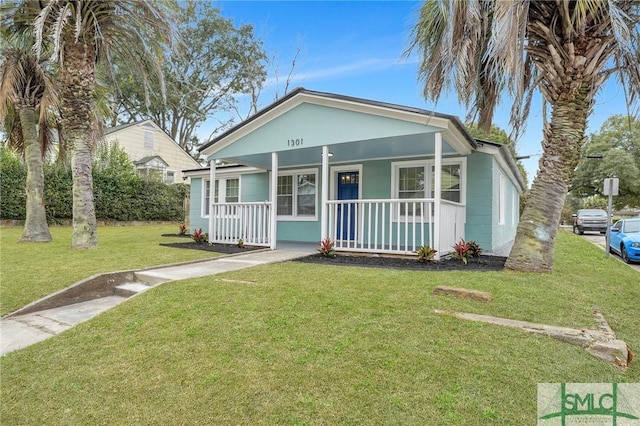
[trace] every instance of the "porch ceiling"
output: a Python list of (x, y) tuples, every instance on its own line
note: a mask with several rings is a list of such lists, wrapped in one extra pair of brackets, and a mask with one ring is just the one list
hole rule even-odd
[[(435, 133), (422, 133), (406, 135), (334, 144), (328, 143), (329, 152), (333, 154), (329, 160), (332, 164), (360, 162), (366, 160), (414, 157), (421, 156), (434, 156)], [(278, 161), (279, 167), (295, 167), (315, 165), (321, 164), (321, 159), (322, 148), (316, 146), (305, 148), (292, 148), (278, 152)], [(271, 153), (258, 153), (260, 154), (243, 155), (230, 158), (221, 158), (224, 160), (252, 166), (264, 169), (271, 169)], [(443, 139), (442, 150), (443, 155), (454, 155), (459, 153)]]

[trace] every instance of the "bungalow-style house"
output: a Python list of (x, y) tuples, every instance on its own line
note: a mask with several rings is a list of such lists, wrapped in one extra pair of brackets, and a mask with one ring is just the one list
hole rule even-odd
[(410, 255), (423, 245), (435, 248), (440, 256), (452, 251), (452, 246), (462, 238), (476, 241), (487, 252), (498, 252), (508, 247), (514, 239), (519, 217), (519, 198), (526, 185), (507, 147), (472, 138), (457, 117), (414, 108), (298, 88), (200, 148), (211, 167), (184, 171), (191, 179), (190, 228), (208, 231), (210, 243), (236, 243), (241, 238), (245, 244), (276, 248), (280, 242), (316, 242), (330, 237), (337, 250)]
[(107, 144), (116, 143), (128, 154), (139, 173), (144, 175), (157, 177), (167, 184), (180, 183), (186, 180), (181, 170), (197, 167), (201, 167), (199, 163), (195, 160), (167, 134), (151, 120), (146, 120), (138, 122), (129, 123), (106, 129), (103, 141)]

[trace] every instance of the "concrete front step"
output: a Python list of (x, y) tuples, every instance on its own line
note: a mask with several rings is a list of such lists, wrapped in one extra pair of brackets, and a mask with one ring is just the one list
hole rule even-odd
[(114, 295), (127, 298), (139, 293), (143, 292), (147, 290), (151, 287), (141, 282), (132, 282), (130, 283), (124, 283), (119, 285), (114, 288)]

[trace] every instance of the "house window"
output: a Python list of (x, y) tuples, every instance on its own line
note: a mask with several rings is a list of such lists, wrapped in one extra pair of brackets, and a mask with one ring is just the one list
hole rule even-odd
[[(220, 179), (216, 179), (214, 189), (214, 203), (235, 203), (240, 201), (240, 189), (239, 178), (222, 178)], [(202, 213), (204, 217), (209, 215), (211, 203), (210, 200), (210, 181), (205, 179), (204, 189), (204, 193), (202, 198), (204, 201), (202, 208)], [(221, 187), (224, 197), (220, 197), (220, 191)]]
[[(392, 163), (392, 197), (398, 199), (411, 199), (434, 198), (435, 178), (435, 166), (433, 160), (412, 161)], [(464, 158), (459, 159), (447, 159), (442, 163), (441, 182), (441, 199), (459, 203), (464, 203), (464, 181), (463, 176), (466, 162)], [(422, 204), (408, 205), (400, 204), (400, 217), (422, 215)], [(397, 221), (397, 210), (392, 214)], [(430, 189), (427, 194), (426, 188)]]
[(226, 181), (225, 202), (230, 203), (239, 201), (239, 181), (238, 177), (233, 179), (227, 179)]
[[(425, 198), (425, 166), (413, 166), (411, 167), (398, 167), (398, 199), (412, 199)], [(403, 202), (400, 206), (400, 215), (403, 216), (416, 214), (417, 215), (421, 215), (421, 205), (405, 205)], [(414, 206), (416, 207), (414, 212)]]
[(316, 218), (317, 208), (317, 171), (296, 171), (289, 173), (284, 173), (278, 176), (277, 185), (277, 215), (292, 218), (306, 219), (311, 218)]
[(173, 184), (175, 181), (175, 172), (170, 170), (168, 170), (166, 171), (165, 182), (167, 184)]
[(154, 132), (145, 130), (144, 133), (144, 148), (148, 150), (153, 150), (154, 148)]
[[(459, 203), (460, 203), (462, 198), (461, 195), (461, 166), (460, 162), (455, 164), (442, 164), (441, 181), (441, 199)], [(430, 197), (434, 197), (435, 167), (431, 166), (432, 174), (430, 189)]]
[(293, 216), (293, 176), (289, 175), (290, 176), (279, 176), (277, 186), (277, 215), (282, 216)]
[(297, 216), (315, 216), (316, 182), (316, 178), (315, 174), (305, 174), (307, 173), (297, 175), (297, 202), (296, 206)]

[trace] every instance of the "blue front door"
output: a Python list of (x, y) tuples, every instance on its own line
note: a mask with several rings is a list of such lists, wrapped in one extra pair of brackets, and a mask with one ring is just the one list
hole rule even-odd
[[(344, 240), (354, 240), (356, 225), (356, 203), (338, 206), (337, 225), (337, 234), (339, 239)], [(337, 200), (349, 200), (358, 199), (359, 193), (359, 172), (344, 172), (338, 174)]]

